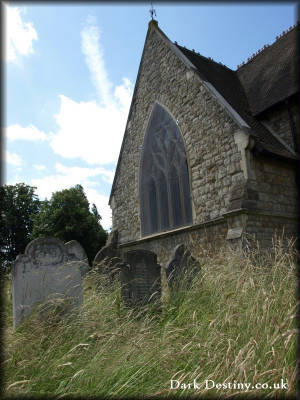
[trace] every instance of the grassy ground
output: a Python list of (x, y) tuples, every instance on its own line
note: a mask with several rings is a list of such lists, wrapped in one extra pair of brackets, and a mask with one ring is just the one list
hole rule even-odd
[[(297, 343), (298, 335), (296, 316), (298, 306), (297, 295), (298, 284), (296, 268), (292, 251), (284, 251), (278, 243), (268, 255), (257, 252), (242, 256), (238, 253), (230, 253), (220, 249), (217, 255), (201, 248), (196, 255), (201, 261), (201, 272), (196, 276), (190, 289), (185, 291), (184, 285), (165, 297), (161, 313), (152, 305), (137, 311), (126, 309), (120, 300), (118, 284), (109, 289), (99, 288), (99, 276), (91, 271), (85, 280), (85, 301), (80, 313), (62, 321), (54, 311), (44, 319), (35, 314), (14, 332), (12, 328), (10, 283), (5, 285), (5, 306), (6, 322), (4, 340), (4, 379), (6, 396), (28, 396), (41, 398), (43, 394), (60, 397), (69, 396), (131, 397), (152, 396), (199, 396), (204, 397), (253, 395), (274, 397), (293, 396), (297, 395), (298, 369)], [(219, 383), (236, 385), (234, 389), (222, 387), (209, 389), (204, 386), (207, 379), (210, 387)], [(270, 385), (269, 389), (251, 389), (257, 383)], [(248, 392), (237, 387), (241, 383), (251, 383)], [(171, 389), (171, 379), (174, 386), (192, 383), (191, 387)], [(285, 384), (289, 388), (275, 389), (272, 384)], [(194, 388), (194, 379), (198, 386)]]

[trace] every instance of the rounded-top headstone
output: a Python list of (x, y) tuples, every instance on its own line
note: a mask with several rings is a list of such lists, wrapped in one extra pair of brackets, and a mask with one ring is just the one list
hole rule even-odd
[(71, 241), (65, 245), (61, 240), (51, 237), (46, 237), (34, 240), (28, 244), (23, 255), (19, 255), (13, 264), (12, 275), (13, 313), (14, 327), (18, 326), (33, 310), (40, 303), (48, 302), (49, 298), (59, 298), (72, 301), (73, 306), (79, 306), (82, 302), (82, 281), (84, 272), (88, 267), (85, 251), (77, 241)]
[(58, 239), (50, 237), (43, 238), (39, 238), (34, 240), (27, 245), (25, 249), (25, 255), (29, 256), (33, 262), (37, 265), (44, 266), (48, 266), (60, 264), (66, 262), (68, 258), (67, 252), (62, 241)]
[(70, 242), (65, 243), (65, 248), (66, 246), (69, 258), (69, 259), (73, 259), (77, 261), (80, 261), (87, 260), (87, 256), (85, 251), (78, 241), (74, 240), (68, 241)]
[(122, 291), (120, 292), (125, 303), (129, 305), (134, 304), (147, 304), (148, 302), (159, 301), (161, 294), (161, 266), (157, 262), (157, 255), (149, 250), (142, 249), (130, 250), (124, 254), (124, 263), (121, 267), (121, 271), (120, 275)]

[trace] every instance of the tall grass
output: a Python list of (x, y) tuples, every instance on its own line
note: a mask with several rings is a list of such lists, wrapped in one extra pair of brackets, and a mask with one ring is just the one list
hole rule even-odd
[[(85, 300), (80, 312), (63, 319), (57, 317), (55, 310), (45, 317), (35, 312), (17, 331), (12, 331), (11, 300), (10, 284), (5, 287), (6, 298), (5, 359), (3, 366), (6, 395), (14, 396), (27, 395), (40, 398), (44, 395), (67, 396), (133, 397), (150, 396), (199, 396), (204, 397), (253, 395), (274, 397), (295, 396), (298, 390), (297, 385), (298, 370), (297, 345), (298, 333), (296, 315), (298, 306), (297, 297), (297, 272), (292, 248), (285, 250), (276, 242), (271, 253), (255, 252), (243, 254), (222, 249), (215, 253), (199, 247), (196, 256), (200, 260), (201, 270), (194, 279), (191, 287), (187, 291), (183, 282), (176, 290), (165, 296), (162, 311), (151, 305), (138, 310), (126, 309), (121, 301), (118, 283), (106, 289), (99, 281), (102, 277), (91, 271), (85, 279)], [(251, 385), (268, 383), (271, 388), (250, 390), (217, 388), (206, 389), (205, 380), (216, 383), (251, 383)], [(177, 384), (197, 383), (197, 387), (190, 386), (171, 389), (170, 380)], [(289, 389), (274, 389), (271, 385), (286, 381)]]

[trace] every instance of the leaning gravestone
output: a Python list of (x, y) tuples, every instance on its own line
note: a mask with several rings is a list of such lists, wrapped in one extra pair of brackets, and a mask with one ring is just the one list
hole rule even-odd
[(135, 305), (137, 304), (142, 305), (159, 300), (161, 296), (161, 268), (159, 264), (157, 264), (157, 257), (155, 253), (147, 250), (139, 249), (141, 250), (135, 250), (129, 251), (124, 254), (124, 263), (120, 265), (121, 294), (124, 302), (128, 305)]
[(71, 299), (73, 306), (79, 306), (82, 302), (82, 282), (83, 276), (87, 269), (87, 258), (85, 252), (79, 243), (75, 241), (71, 241), (66, 244), (59, 240), (54, 238), (41, 238), (33, 241), (28, 244), (23, 255), (19, 255), (13, 265), (12, 272), (13, 314), (14, 327), (17, 327), (33, 310), (39, 303), (43, 303), (50, 298)]
[(121, 268), (123, 264), (123, 260), (118, 257), (107, 257), (95, 264), (93, 264), (93, 271), (96, 272), (99, 279), (96, 280), (96, 283), (99, 288), (110, 287), (115, 281), (119, 281), (120, 273)]
[(93, 261), (93, 270), (97, 271), (101, 275), (105, 278), (103, 281), (104, 285), (110, 285), (116, 278), (119, 274), (119, 269), (120, 271), (119, 264), (123, 262), (120, 258), (120, 252), (118, 248), (118, 230), (114, 230), (109, 234), (106, 245), (99, 250), (95, 257)]
[(120, 271), (120, 269), (123, 265), (123, 260), (118, 257), (113, 257), (112, 258), (108, 258), (104, 259), (107, 260), (106, 267), (106, 272), (110, 278), (111, 282), (115, 280), (119, 275)]
[(195, 275), (199, 272), (200, 268), (199, 262), (192, 256), (189, 250), (185, 248), (184, 244), (178, 244), (175, 248), (169, 261), (166, 266), (166, 275), (168, 283), (171, 288), (174, 288), (180, 284), (178, 283), (184, 283), (185, 287), (190, 287), (193, 279)]
[(95, 267), (102, 262), (105, 258), (109, 257), (110, 258), (119, 257), (119, 251), (117, 246), (118, 242), (118, 232), (117, 230), (113, 230), (108, 237), (106, 245), (99, 250), (94, 259), (93, 263), (93, 267)]

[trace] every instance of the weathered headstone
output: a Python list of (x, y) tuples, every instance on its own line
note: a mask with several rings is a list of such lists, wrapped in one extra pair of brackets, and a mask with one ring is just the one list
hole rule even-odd
[(67, 249), (69, 260), (70, 261), (76, 261), (78, 266), (79, 266), (82, 276), (84, 276), (86, 272), (88, 272), (89, 269), (88, 258), (85, 251), (81, 245), (76, 240), (72, 240), (70, 241), (65, 243), (65, 246)]
[(60, 298), (71, 299), (73, 306), (79, 306), (82, 302), (82, 279), (84, 274), (87, 269), (87, 259), (84, 251), (78, 242), (72, 241), (65, 245), (62, 241), (54, 238), (40, 238), (29, 243), (25, 250), (25, 254), (19, 255), (13, 265), (12, 271), (13, 315), (14, 327), (17, 327), (33, 310), (39, 303), (43, 303), (49, 299)]
[(161, 296), (161, 266), (157, 262), (157, 257), (155, 253), (147, 250), (139, 249), (141, 250), (135, 250), (129, 251), (124, 254), (124, 262), (121, 266), (120, 276), (121, 284), (121, 292), (122, 298), (126, 304), (131, 305), (140, 304), (141, 306), (150, 302), (159, 301)]
[(115, 257), (111, 258), (107, 257), (95, 264), (94, 263), (93, 271), (97, 272), (98, 275), (100, 279), (97, 280), (97, 282), (98, 286), (102, 287), (106, 287), (112, 285), (115, 280), (119, 278), (120, 274), (120, 271), (123, 264), (123, 260), (118, 257)]
[(180, 282), (186, 284), (184, 285), (189, 288), (195, 275), (200, 270), (200, 266), (198, 262), (191, 254), (189, 250), (185, 248), (184, 244), (178, 244), (175, 248), (169, 261), (166, 266), (166, 275), (169, 286), (173, 288), (179, 285)]
[(118, 257), (115, 257), (111, 258), (107, 258), (107, 268), (106, 270), (111, 279), (112, 280), (113, 280), (119, 275), (121, 266), (123, 266), (123, 260)]
[(118, 232), (117, 230), (113, 230), (108, 237), (106, 245), (99, 250), (94, 259), (93, 263), (93, 267), (96, 267), (98, 263), (100, 265), (101, 261), (108, 257), (110, 258), (119, 257), (119, 251), (117, 247), (118, 241)]

